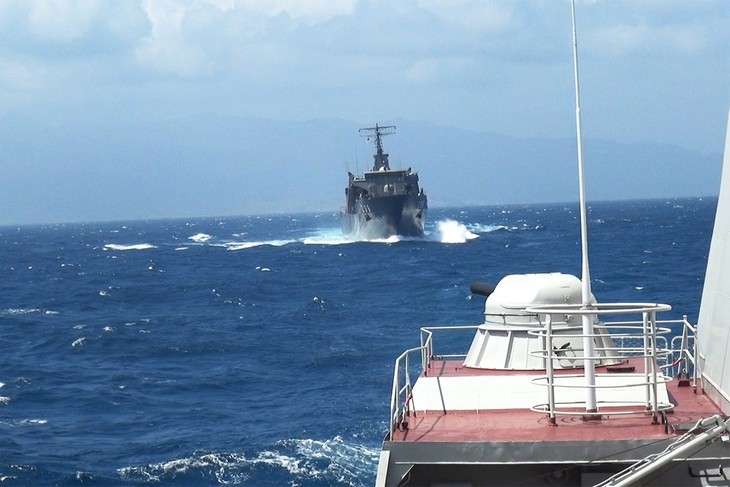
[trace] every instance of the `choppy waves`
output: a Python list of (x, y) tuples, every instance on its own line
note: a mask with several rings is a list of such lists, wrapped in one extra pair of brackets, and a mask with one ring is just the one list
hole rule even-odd
[[(3, 289), (0, 316), (3, 350), (0, 356), (0, 424), (6, 436), (0, 447), (0, 483), (4, 485), (228, 485), (322, 487), (374, 485), (379, 447), (386, 429), (394, 358), (418, 341), (418, 328), (426, 324), (472, 324), (483, 319), (483, 299), (469, 299), (471, 281), (498, 282), (505, 274), (523, 272), (580, 272), (576, 216), (560, 205), (547, 207), (433, 209), (423, 238), (360, 242), (344, 238), (334, 216), (212, 218), (0, 229), (0, 285)], [(695, 321), (713, 218), (713, 205), (691, 200), (681, 206), (650, 203), (596, 205), (592, 210), (592, 272), (598, 300), (624, 302), (639, 293), (644, 301), (672, 303), (675, 319), (686, 313)]]
[[(265, 246), (280, 247), (293, 244), (316, 245), (346, 245), (365, 242), (369, 243), (392, 244), (411, 241), (423, 241), (450, 244), (462, 244), (474, 239), (479, 238), (480, 234), (485, 234), (499, 230), (513, 230), (505, 226), (476, 223), (472, 224), (466, 224), (450, 219), (446, 219), (435, 222), (432, 229), (426, 231), (423, 237), (407, 237), (396, 235), (387, 238), (377, 239), (361, 239), (341, 234), (340, 228), (330, 228), (320, 229), (298, 238), (242, 241), (238, 240), (232, 241), (221, 240), (212, 235), (201, 233), (190, 236), (188, 239), (198, 244), (204, 244), (221, 247), (231, 251), (240, 251)], [(186, 250), (186, 248), (179, 248), (176, 250)]]
[(378, 449), (348, 443), (338, 436), (331, 440), (293, 439), (280, 441), (270, 447), (252, 452), (229, 453), (199, 452), (190, 456), (149, 465), (119, 468), (117, 474), (124, 479), (135, 482), (162, 484), (186, 483), (197, 478), (214, 478), (217, 483), (223, 485), (302, 485), (346, 485), (354, 487), (369, 485), (372, 474), (372, 465), (378, 460)]
[(259, 247), (281, 247), (294, 244), (315, 245), (346, 245), (364, 242), (378, 244), (395, 244), (400, 242), (421, 241), (450, 244), (463, 244), (482, 235), (501, 230), (515, 230), (516, 228), (498, 224), (480, 223), (464, 223), (451, 219), (437, 220), (427, 228), (423, 237), (406, 237), (397, 235), (382, 239), (361, 239), (350, 236), (343, 235), (339, 228), (324, 228), (302, 231), (303, 235), (296, 236), (292, 238), (246, 239), (246, 233), (234, 233), (229, 236), (220, 236), (210, 233), (198, 232), (185, 238), (191, 243), (187, 245), (181, 245), (177, 242), (142, 243), (132, 244), (108, 243), (103, 245), (104, 250), (121, 252), (132, 251), (158, 250), (172, 246), (175, 251), (185, 251), (197, 246), (219, 247), (231, 251), (243, 251)]

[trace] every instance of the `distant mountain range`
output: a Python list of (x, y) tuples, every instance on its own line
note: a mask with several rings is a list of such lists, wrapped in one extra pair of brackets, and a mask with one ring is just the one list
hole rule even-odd
[[(0, 119), (0, 165), (2, 169), (1, 224), (141, 219), (183, 216), (214, 216), (290, 212), (337, 211), (343, 202), (348, 171), (361, 172), (371, 165), (374, 148), (358, 136), (358, 128), (372, 125), (332, 119), (297, 122), (207, 115), (161, 123), (86, 125), (47, 127), (16, 114)], [(423, 122), (396, 119), (397, 133), (384, 139), (385, 150), (390, 153), (391, 167), (410, 167), (418, 171), (431, 206), (563, 202), (578, 200), (575, 140), (522, 138), (443, 127)], [(722, 154), (704, 154), (674, 146), (650, 143), (632, 144), (586, 139), (584, 145), (588, 201), (716, 195), (719, 189)]]

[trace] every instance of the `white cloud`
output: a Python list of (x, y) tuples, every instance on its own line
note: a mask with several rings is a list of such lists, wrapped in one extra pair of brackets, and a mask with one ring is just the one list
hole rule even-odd
[[(240, 54), (253, 52), (252, 47), (280, 56), (287, 55), (271, 46), (281, 46), (288, 32), (300, 25), (311, 27), (341, 15), (346, 15), (353, 12), (355, 1), (343, 1), (336, 3), (326, 0), (293, 1), (289, 0), (196, 0), (192, 1), (172, 0), (142, 0), (142, 7), (152, 26), (151, 33), (140, 40), (135, 52), (135, 58), (142, 65), (159, 73), (176, 75), (186, 79), (210, 76), (218, 70), (228, 67), (230, 59)], [(276, 63), (278, 59), (270, 57), (265, 59), (256, 56), (261, 62)], [(288, 52), (302, 46), (292, 46), (283, 50)]]
[(101, 0), (37, 0), (25, 3), (28, 10), (28, 27), (33, 36), (39, 39), (50, 41), (68, 41), (84, 37), (89, 33), (91, 26), (96, 22), (107, 1)]
[[(103, 105), (116, 117), (167, 117), (208, 111), (282, 118), (328, 117), (371, 118), (374, 111), (450, 123), (460, 127), (532, 133), (535, 125), (510, 115), (500, 116), (493, 105), (517, 106), (545, 99), (545, 108), (554, 110), (557, 89), (570, 86), (570, 75), (563, 80), (561, 69), (570, 64), (570, 4), (565, 0), (95, 0), (0, 0), (0, 109), (33, 112), (43, 117), (83, 116)], [(578, 0), (579, 43), (587, 82), (593, 76), (603, 84), (615, 72), (615, 85), (595, 92), (636, 92), (636, 99), (649, 99), (639, 88), (660, 83), (671, 73), (698, 78), (686, 86), (715, 86), (727, 77), (727, 3), (703, 0), (688, 6), (678, 1)], [(631, 83), (622, 73), (640, 69), (646, 83)], [(439, 107), (422, 102), (426, 99), (442, 100)], [(546, 73), (552, 73), (557, 83), (545, 82)], [(656, 81), (656, 70), (663, 69), (664, 77)], [(705, 93), (719, 92), (718, 88), (704, 88)]]
[(653, 27), (642, 23), (634, 25), (625, 24), (613, 25), (598, 29), (591, 34), (594, 47), (606, 53), (617, 55), (625, 55), (630, 52), (648, 52), (653, 53), (667, 51), (690, 53), (700, 49), (704, 44), (704, 37), (701, 31), (690, 26), (676, 25)]
[(0, 54), (7, 53), (17, 56), (28, 56), (55, 60), (126, 48), (138, 39), (149, 27), (137, 2), (121, 2), (112, 0), (1, 0), (0, 5)]
[(513, 22), (514, 3), (482, 0), (418, 0), (418, 7), (426, 10), (451, 23), (470, 29), (479, 29), (487, 31), (498, 31), (508, 28)]
[(49, 69), (45, 65), (35, 62), (20, 62), (12, 60), (4, 60), (0, 59), (0, 85), (5, 89), (13, 92), (20, 91), (32, 91), (40, 89), (47, 83)]
[[(196, 11), (214, 3), (205, 1), (187, 2), (172, 0), (143, 0), (142, 7), (147, 16), (152, 27), (149, 35), (141, 39), (135, 51), (135, 58), (141, 64), (164, 74), (175, 74), (184, 78), (193, 77), (205, 74), (210, 67), (210, 63), (206, 61), (205, 53), (202, 47), (192, 42), (188, 42), (184, 25), (189, 16)], [(220, 4), (213, 7), (220, 8)]]
[(358, 0), (341, 0), (334, 2), (331, 0), (230, 0), (235, 2), (235, 8), (241, 9), (262, 14), (268, 16), (274, 16), (285, 13), (292, 18), (299, 20), (309, 25), (314, 25), (331, 19), (340, 15), (348, 15), (352, 13)]

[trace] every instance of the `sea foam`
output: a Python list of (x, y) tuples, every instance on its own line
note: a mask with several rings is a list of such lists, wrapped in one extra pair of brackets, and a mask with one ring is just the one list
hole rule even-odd
[(446, 219), (448, 220), (437, 221), (435, 231), (429, 235), (431, 239), (442, 243), (448, 243), (452, 244), (459, 243), (464, 243), (479, 237), (477, 234), (473, 233), (462, 223), (452, 220)]
[(224, 245), (230, 251), (235, 251), (244, 250), (256, 247), (265, 246), (270, 246), (279, 247), (284, 246), (288, 244), (296, 242), (296, 240), (271, 240), (267, 241), (238, 242), (231, 242)]
[(204, 233), (198, 233), (198, 234), (188, 237), (188, 239), (198, 243), (202, 243), (206, 242), (212, 238), (212, 236)]
[(290, 485), (301, 485), (301, 480), (312, 479), (329, 479), (355, 487), (367, 485), (360, 480), (371, 475), (372, 466), (377, 462), (379, 451), (375, 449), (347, 443), (339, 436), (329, 440), (298, 439), (282, 440), (268, 448), (251, 455), (240, 453), (195, 453), (187, 457), (144, 466), (134, 466), (117, 469), (117, 473), (124, 479), (148, 482), (180, 481), (183, 475), (196, 475), (196, 470), (214, 474), (218, 483), (225, 484), (239, 484), (261, 475), (289, 475), (297, 480)]
[(115, 244), (108, 244), (104, 245), (104, 249), (107, 250), (125, 251), (132, 250), (143, 250), (155, 248), (157, 247), (153, 245), (148, 243), (144, 243), (140, 244), (125, 245)]

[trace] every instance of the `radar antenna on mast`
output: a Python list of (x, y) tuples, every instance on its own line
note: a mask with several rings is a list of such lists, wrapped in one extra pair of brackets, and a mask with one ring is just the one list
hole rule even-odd
[(374, 156), (374, 164), (373, 171), (390, 170), (388, 159), (388, 154), (383, 152), (382, 143), (381, 138), (386, 135), (390, 135), (395, 133), (396, 126), (380, 126), (376, 123), (375, 127), (358, 129), (362, 137), (366, 137), (368, 141), (374, 136), (375, 137), (376, 153)]

